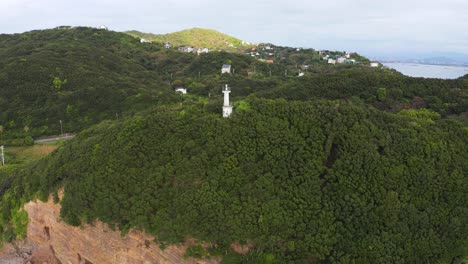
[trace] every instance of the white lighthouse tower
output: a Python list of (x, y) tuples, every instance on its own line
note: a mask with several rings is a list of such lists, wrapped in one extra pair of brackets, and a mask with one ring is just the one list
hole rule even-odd
[(231, 91), (230, 87), (226, 84), (223, 88), (222, 92), (224, 93), (224, 97), (223, 112), (223, 116), (224, 118), (228, 118), (232, 113), (233, 108), (229, 101), (229, 94)]

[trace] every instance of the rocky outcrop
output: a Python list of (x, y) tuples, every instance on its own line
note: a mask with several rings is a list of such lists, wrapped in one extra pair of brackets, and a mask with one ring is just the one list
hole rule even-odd
[(25, 240), (26, 241), (21, 241), (15, 242), (11, 244), (4, 244), (0, 253), (0, 264), (24, 264), (26, 259), (30, 259), (34, 250), (36, 246), (32, 244)]
[(120, 232), (110, 229), (106, 224), (99, 222), (79, 227), (72, 227), (59, 219), (60, 205), (53, 203), (51, 198), (48, 202), (35, 201), (27, 203), (24, 207), (29, 216), (29, 221), (26, 241), (20, 242), (31, 247), (30, 255), (21, 255), (22, 246), (13, 247), (9, 245), (3, 249), (16, 250), (16, 258), (27, 258), (22, 262), (4, 262), (8, 263), (45, 263), (54, 264), (58, 263), (69, 264), (103, 264), (107, 263), (118, 264), (146, 264), (153, 263), (162, 264), (171, 263), (206, 264), (219, 263), (220, 259), (196, 259), (183, 257), (188, 244), (169, 246), (163, 250), (153, 242), (155, 237), (136, 231), (131, 231), (123, 237)]

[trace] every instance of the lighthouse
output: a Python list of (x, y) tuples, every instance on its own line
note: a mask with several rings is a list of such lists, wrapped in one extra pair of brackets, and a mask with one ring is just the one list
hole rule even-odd
[(232, 113), (232, 106), (229, 101), (229, 94), (231, 91), (230, 87), (227, 84), (223, 87), (222, 91), (224, 94), (223, 114), (223, 117), (226, 118), (230, 117), (230, 116)]

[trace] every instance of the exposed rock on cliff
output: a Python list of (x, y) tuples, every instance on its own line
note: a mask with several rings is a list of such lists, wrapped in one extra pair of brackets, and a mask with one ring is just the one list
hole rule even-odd
[[(102, 264), (106, 263), (119, 264), (145, 264), (154, 263), (163, 264), (168, 263), (206, 264), (219, 263), (219, 259), (196, 259), (183, 257), (188, 245), (169, 246), (163, 250), (153, 242), (154, 237), (137, 231), (131, 231), (123, 238), (120, 232), (111, 230), (108, 226), (100, 222), (80, 227), (75, 227), (68, 225), (59, 219), (60, 205), (53, 203), (51, 198), (47, 203), (36, 201), (27, 203), (24, 207), (29, 216), (29, 222), (26, 241), (21, 242), (14, 245), (7, 245), (0, 255), (6, 261), (1, 263), (41, 263), (56, 264), (60, 263), (67, 264)], [(8, 255), (10, 260), (6, 259)]]

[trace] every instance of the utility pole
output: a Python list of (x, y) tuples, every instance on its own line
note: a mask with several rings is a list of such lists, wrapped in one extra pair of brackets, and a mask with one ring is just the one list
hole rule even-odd
[(4, 148), (3, 144), (0, 148), (1, 148), (1, 152), (2, 166), (5, 166), (4, 150)]
[(62, 122), (63, 124), (62, 120), (59, 120), (60, 124), (61, 132), (60, 136), (61, 135), (62, 137), (63, 133), (63, 126)]
[(199, 79), (201, 76), (201, 72), (199, 70), (198, 75)]

